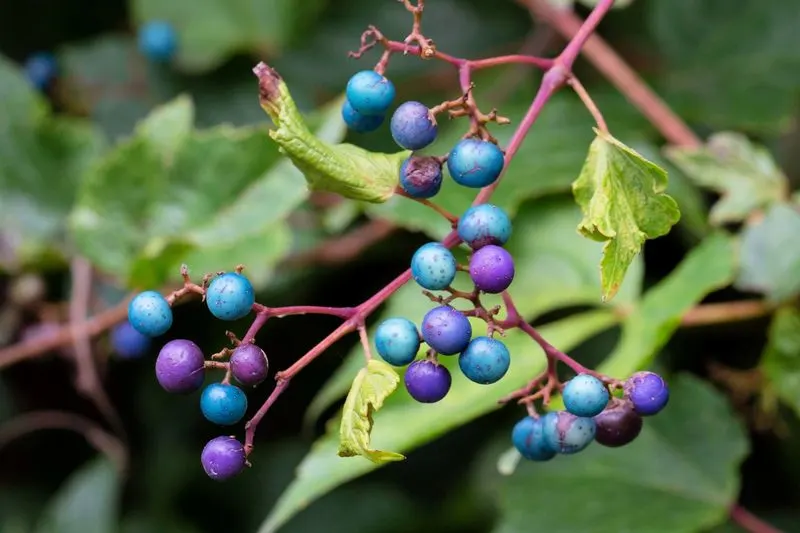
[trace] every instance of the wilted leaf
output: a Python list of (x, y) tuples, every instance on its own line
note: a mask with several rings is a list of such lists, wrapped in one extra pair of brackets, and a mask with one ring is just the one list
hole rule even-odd
[(632, 261), (640, 251), (646, 239), (652, 239), (667, 234), (672, 226), (679, 220), (680, 214), (676, 202), (663, 192), (668, 184), (666, 172), (608, 134), (596, 130), (597, 136), (590, 147), (584, 167), (573, 185), (574, 195), (585, 216), (578, 228), (583, 235), (594, 240), (606, 242), (600, 267), (603, 299), (608, 301), (616, 294)]

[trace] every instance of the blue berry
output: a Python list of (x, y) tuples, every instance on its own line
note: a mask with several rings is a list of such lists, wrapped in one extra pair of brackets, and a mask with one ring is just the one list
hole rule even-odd
[(565, 411), (549, 412), (542, 419), (544, 440), (549, 448), (561, 454), (573, 454), (584, 450), (595, 439), (596, 427), (595, 421), (591, 418), (579, 417)]
[(471, 340), (466, 348), (459, 357), (459, 365), (462, 372), (469, 380), (479, 384), (490, 384), (499, 381), (507, 372), (510, 366), (510, 353), (503, 342), (486, 336), (479, 336)]
[(349, 129), (359, 133), (366, 133), (374, 131), (383, 123), (384, 119), (383, 115), (371, 116), (363, 115), (357, 112), (349, 101), (345, 100), (342, 107), (342, 118)]
[(406, 318), (394, 317), (385, 320), (378, 325), (375, 334), (375, 343), (377, 351), (382, 358), (388, 363), (395, 366), (404, 366), (409, 364), (415, 359), (421, 343), (420, 336), (415, 324)]
[(555, 457), (556, 452), (548, 446), (544, 438), (542, 419), (535, 419), (529, 416), (516, 423), (512, 431), (512, 443), (517, 450), (525, 459), (542, 462), (547, 461)]
[(144, 24), (139, 28), (138, 35), (138, 44), (140, 52), (149, 59), (156, 62), (168, 62), (174, 55), (178, 46), (177, 36), (173, 27), (169, 22), (163, 21), (151, 21)]
[(454, 279), (457, 271), (457, 264), (455, 258), (450, 250), (439, 242), (432, 242), (421, 246), (413, 255), (411, 261), (411, 269), (414, 280), (423, 288), (429, 290), (443, 290), (450, 286)]
[(593, 417), (601, 413), (608, 404), (610, 397), (608, 390), (601, 380), (589, 374), (579, 374), (567, 382), (563, 390), (562, 395), (566, 410), (575, 415), (581, 417)]
[(57, 60), (53, 54), (46, 52), (40, 52), (30, 56), (25, 62), (24, 69), (26, 75), (31, 84), (40, 90), (45, 90), (57, 76), (58, 70)]
[(414, 198), (426, 199), (434, 196), (440, 191), (443, 180), (442, 167), (440, 160), (434, 157), (426, 156), (411, 156), (402, 163), (400, 170), (400, 185), (405, 192), (410, 196)]
[(395, 86), (385, 77), (372, 70), (364, 70), (353, 75), (348, 82), (346, 88), (346, 97), (355, 111), (362, 115), (371, 116), (384, 116), (395, 96)]
[(470, 322), (462, 313), (450, 306), (444, 305), (430, 310), (425, 315), (422, 322), (422, 332), (423, 340), (434, 350), (440, 354), (451, 355), (461, 352), (466, 348), (472, 335), (472, 328)]
[(400, 105), (395, 111), (391, 119), (390, 126), (392, 136), (396, 143), (407, 150), (420, 150), (431, 144), (436, 138), (438, 131), (438, 127), (428, 108), (424, 104), (414, 101), (407, 101)]
[(512, 224), (510, 218), (503, 209), (491, 204), (479, 204), (468, 209), (461, 217), (458, 222), (457, 231), (460, 239), (474, 250), (479, 249), (487, 245), (504, 245), (510, 238), (512, 231)]
[(404, 378), (406, 388), (412, 398), (421, 403), (435, 403), (443, 399), (448, 393), (452, 383), (452, 378), (450, 373), (447, 368), (436, 362), (425, 359), (413, 362), (407, 369)]
[(159, 293), (155, 291), (144, 291), (133, 298), (128, 307), (128, 319), (132, 326), (141, 334), (151, 337), (157, 337), (167, 332), (171, 327), (173, 320), (172, 310), (166, 299)]
[(501, 173), (504, 165), (504, 155), (498, 146), (494, 143), (477, 139), (463, 139), (451, 150), (447, 162), (448, 170), (454, 181), (463, 186), (473, 188), (482, 188), (495, 182)]
[(669, 389), (666, 383), (661, 376), (652, 372), (645, 371), (634, 373), (625, 383), (624, 388), (625, 394), (629, 399), (633, 405), (635, 412), (641, 416), (651, 416), (656, 414), (662, 410), (667, 404), (669, 400)]
[(225, 426), (237, 424), (244, 416), (246, 412), (248, 403), (245, 393), (239, 388), (233, 385), (218, 383), (212, 383), (203, 390), (200, 400), (200, 406), (204, 417), (209, 421), (216, 424)]
[(111, 343), (116, 354), (123, 359), (135, 359), (141, 357), (149, 351), (152, 341), (151, 337), (144, 335), (136, 330), (128, 320), (117, 325), (111, 332)]
[(241, 319), (249, 313), (255, 301), (255, 295), (253, 287), (249, 280), (242, 274), (234, 272), (228, 272), (215, 277), (207, 287), (206, 296), (206, 303), (212, 314), (218, 319), (231, 321)]

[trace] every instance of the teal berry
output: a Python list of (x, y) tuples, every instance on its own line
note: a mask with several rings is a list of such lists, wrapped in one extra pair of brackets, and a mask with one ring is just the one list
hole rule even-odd
[(437, 138), (438, 128), (436, 122), (429, 109), (424, 104), (414, 101), (406, 101), (395, 110), (390, 122), (390, 129), (393, 138), (398, 145), (408, 150), (420, 150), (431, 144)]
[(510, 365), (510, 352), (502, 341), (485, 336), (479, 336), (472, 339), (459, 357), (459, 366), (462, 372), (469, 380), (479, 384), (491, 384), (500, 380), (508, 372)]
[(128, 319), (133, 328), (140, 333), (149, 337), (156, 337), (162, 335), (168, 331), (172, 325), (173, 319), (172, 309), (166, 299), (159, 293), (155, 291), (144, 291), (133, 298), (129, 304), (128, 309)]
[(576, 416), (581, 417), (593, 417), (601, 413), (607, 405), (610, 399), (610, 395), (608, 390), (604, 383), (599, 379), (589, 374), (579, 374), (566, 383), (562, 393), (562, 396), (566, 410)]
[(468, 209), (458, 221), (457, 230), (459, 238), (475, 251), (487, 245), (495, 245), (502, 246), (508, 241), (512, 233), (512, 224), (510, 218), (503, 209), (491, 204), (479, 204)]
[(454, 181), (463, 186), (471, 188), (482, 188), (495, 182), (502, 172), (504, 165), (504, 155), (498, 146), (492, 142), (469, 138), (461, 140), (450, 152), (447, 162), (448, 170)]
[(545, 440), (542, 419), (538, 419), (528, 416), (516, 423), (512, 431), (512, 442), (514, 446), (523, 458), (533, 461), (542, 462), (552, 459), (557, 454), (548, 445)]
[(138, 44), (140, 52), (146, 57), (152, 61), (159, 62), (168, 62), (175, 54), (177, 50), (178, 41), (176, 33), (173, 26), (167, 21), (150, 21), (144, 24), (139, 28), (138, 37)]
[(395, 88), (392, 82), (382, 75), (372, 70), (364, 70), (353, 75), (348, 82), (346, 88), (346, 97), (352, 108), (358, 113), (365, 116), (383, 116), (390, 106), (395, 96)]
[(255, 295), (253, 287), (249, 280), (242, 274), (234, 272), (226, 272), (213, 279), (206, 290), (206, 302), (209, 309), (216, 318), (228, 321), (238, 320), (246, 316), (250, 311), (255, 301)]
[(343, 104), (341, 113), (344, 121), (349, 129), (359, 133), (369, 133), (379, 128), (384, 120), (384, 116), (380, 115), (372, 116), (363, 115), (355, 110), (349, 101), (345, 100)]
[(218, 425), (227, 426), (236, 424), (243, 418), (246, 412), (248, 403), (246, 395), (240, 388), (233, 385), (218, 383), (209, 384), (203, 391), (200, 400), (200, 405), (203, 416), (209, 421)]
[(401, 317), (394, 317), (385, 320), (378, 325), (375, 334), (375, 343), (377, 351), (382, 358), (391, 365), (400, 367), (408, 365), (415, 359), (421, 344), (420, 335), (416, 326), (412, 321)]
[(411, 269), (414, 280), (423, 288), (429, 290), (443, 290), (450, 286), (455, 278), (457, 271), (457, 263), (453, 254), (447, 247), (436, 241), (422, 245), (414, 254), (411, 260)]
[(544, 440), (549, 448), (560, 454), (575, 454), (585, 449), (594, 440), (596, 432), (596, 423), (592, 418), (578, 417), (566, 411), (549, 412), (542, 419)]

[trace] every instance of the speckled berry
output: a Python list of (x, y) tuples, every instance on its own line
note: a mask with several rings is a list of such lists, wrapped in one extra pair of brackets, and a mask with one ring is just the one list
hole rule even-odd
[(241, 319), (249, 313), (255, 301), (254, 288), (248, 279), (242, 274), (234, 272), (228, 272), (217, 276), (210, 283), (206, 292), (206, 303), (212, 314), (218, 319), (230, 321)]
[(190, 340), (182, 339), (176, 339), (165, 344), (160, 351), (156, 360), (155, 369), (157, 379), (162, 388), (168, 392), (180, 394), (186, 394), (196, 391), (202, 386), (204, 379), (204, 368), (205, 358), (199, 347)]
[(220, 436), (209, 441), (203, 449), (201, 455), (201, 463), (204, 470), (211, 479), (218, 481), (223, 481), (232, 478), (241, 472), (246, 465), (246, 456), (243, 444), (231, 436)]
[(379, 355), (389, 364), (400, 367), (408, 365), (415, 359), (421, 344), (420, 335), (415, 324), (406, 318), (394, 317), (382, 321), (376, 329), (374, 337), (376, 349)]
[(364, 70), (353, 75), (348, 82), (346, 88), (346, 97), (355, 111), (366, 116), (383, 116), (393, 101), (396, 92), (393, 83), (384, 76), (372, 70)]
[(426, 199), (435, 196), (440, 191), (443, 180), (442, 167), (441, 162), (437, 158), (429, 156), (412, 156), (403, 162), (400, 168), (400, 177), (399, 182), (402, 189), (410, 196), (414, 198)]
[(253, 387), (264, 381), (268, 375), (269, 367), (268, 359), (264, 351), (253, 343), (246, 343), (240, 345), (233, 350), (229, 360), (232, 376), (240, 383), (245, 386)]
[(544, 440), (549, 448), (561, 454), (574, 454), (583, 450), (595, 439), (596, 427), (593, 418), (579, 417), (565, 411), (549, 412), (542, 419)]
[(112, 347), (117, 356), (123, 359), (136, 359), (141, 357), (147, 353), (152, 343), (152, 338), (140, 333), (127, 321), (119, 324), (112, 329), (110, 334)]
[(408, 150), (420, 150), (431, 144), (436, 138), (438, 131), (438, 127), (428, 108), (424, 104), (414, 101), (406, 101), (395, 110), (390, 122), (390, 129), (393, 138), (398, 145)]
[(413, 254), (411, 261), (411, 269), (414, 280), (423, 288), (429, 290), (443, 290), (450, 286), (457, 274), (457, 263), (451, 251), (441, 243), (432, 242), (423, 245)]
[(369, 116), (360, 114), (354, 109), (349, 101), (346, 99), (342, 106), (341, 114), (343, 120), (349, 129), (359, 133), (368, 133), (374, 131), (380, 127), (384, 120), (382, 115)]
[(469, 380), (479, 384), (491, 384), (500, 380), (507, 372), (510, 366), (510, 352), (502, 341), (485, 336), (480, 336), (472, 339), (466, 348), (459, 356), (459, 366), (462, 372)]
[(132, 299), (128, 307), (128, 319), (132, 326), (141, 334), (151, 337), (157, 337), (167, 332), (172, 325), (173, 319), (172, 309), (166, 299), (159, 293), (155, 291), (144, 291)]
[(445, 305), (430, 310), (423, 318), (421, 331), (424, 341), (439, 354), (448, 355), (453, 355), (462, 351), (467, 347), (472, 335), (472, 328), (468, 319), (460, 312), (452, 307)]
[(596, 428), (595, 441), (599, 444), (608, 447), (619, 447), (627, 445), (637, 438), (643, 427), (643, 419), (635, 411), (630, 401), (616, 401), (610, 407), (594, 417)]
[(515, 267), (513, 259), (510, 253), (502, 247), (494, 245), (486, 245), (473, 253), (469, 264), (469, 274), (476, 287), (486, 293), (495, 294), (503, 292), (511, 285), (515, 275)]
[(610, 399), (610, 395), (605, 385), (600, 379), (588, 374), (579, 374), (566, 383), (562, 393), (562, 396), (566, 410), (575, 415), (581, 417), (593, 417), (603, 411)]
[(205, 388), (202, 393), (200, 399), (200, 405), (203, 416), (209, 421), (218, 425), (227, 426), (236, 424), (243, 418), (246, 412), (248, 403), (245, 393), (239, 388), (233, 385), (220, 383), (212, 383)]
[(625, 396), (631, 401), (636, 412), (641, 416), (651, 416), (660, 412), (667, 404), (669, 400), (669, 389), (666, 383), (662, 377), (655, 373), (647, 371), (642, 371), (634, 374), (625, 382), (624, 387)]
[(457, 230), (459, 237), (475, 251), (487, 245), (504, 245), (509, 239), (512, 232), (512, 224), (510, 218), (503, 209), (491, 204), (479, 204), (468, 209), (459, 219)]
[(447, 161), (448, 171), (454, 181), (463, 186), (473, 188), (482, 188), (495, 182), (501, 173), (504, 165), (504, 155), (498, 146), (491, 142), (472, 138), (459, 141), (449, 154)]
[(449, 391), (452, 381), (451, 375), (447, 368), (439, 364), (429, 360), (420, 360), (412, 363), (407, 369), (404, 378), (405, 386), (412, 398), (421, 403), (435, 403), (443, 399)]
[(523, 458), (533, 461), (542, 462), (547, 461), (555, 457), (556, 452), (551, 449), (545, 441), (544, 436), (542, 419), (535, 419), (529, 416), (516, 423), (512, 431), (512, 442), (514, 446)]

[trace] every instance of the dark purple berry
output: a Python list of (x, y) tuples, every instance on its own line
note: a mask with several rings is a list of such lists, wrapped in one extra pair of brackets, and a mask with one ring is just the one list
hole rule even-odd
[(155, 364), (156, 377), (160, 385), (168, 392), (180, 394), (186, 394), (196, 391), (202, 386), (204, 379), (204, 368), (205, 358), (199, 347), (190, 340), (176, 339), (165, 344), (160, 351)]
[(631, 401), (636, 412), (641, 416), (651, 416), (656, 414), (662, 410), (667, 404), (669, 399), (669, 390), (667, 384), (660, 375), (647, 371), (642, 371), (634, 374), (625, 382), (624, 386), (625, 396)]
[(610, 407), (594, 417), (596, 427), (595, 442), (607, 447), (620, 447), (631, 443), (640, 433), (643, 427), (643, 420), (635, 411), (630, 401), (615, 401)]
[(484, 292), (494, 294), (500, 293), (507, 289), (513, 281), (515, 273), (514, 261), (510, 253), (500, 246), (494, 245), (487, 245), (474, 252), (470, 260), (469, 269), (470, 276), (477, 288)]
[(412, 156), (402, 163), (400, 170), (400, 185), (405, 192), (410, 196), (414, 198), (426, 199), (434, 196), (440, 191), (443, 179), (441, 162), (436, 157), (422, 156)]
[(447, 368), (435, 362), (428, 360), (418, 360), (409, 365), (406, 371), (404, 379), (406, 388), (411, 396), (417, 401), (421, 403), (435, 403), (443, 399), (449, 391), (452, 380), (451, 375)]
[(204, 470), (211, 479), (219, 481), (223, 481), (232, 478), (241, 472), (246, 465), (246, 457), (244, 446), (238, 440), (231, 436), (221, 436), (213, 439), (208, 442), (202, 451), (201, 456), (201, 463)]
[(251, 343), (247, 343), (241, 345), (234, 350), (229, 359), (232, 374), (237, 381), (246, 386), (256, 386), (267, 378), (269, 367), (268, 360), (264, 351), (257, 346)]

